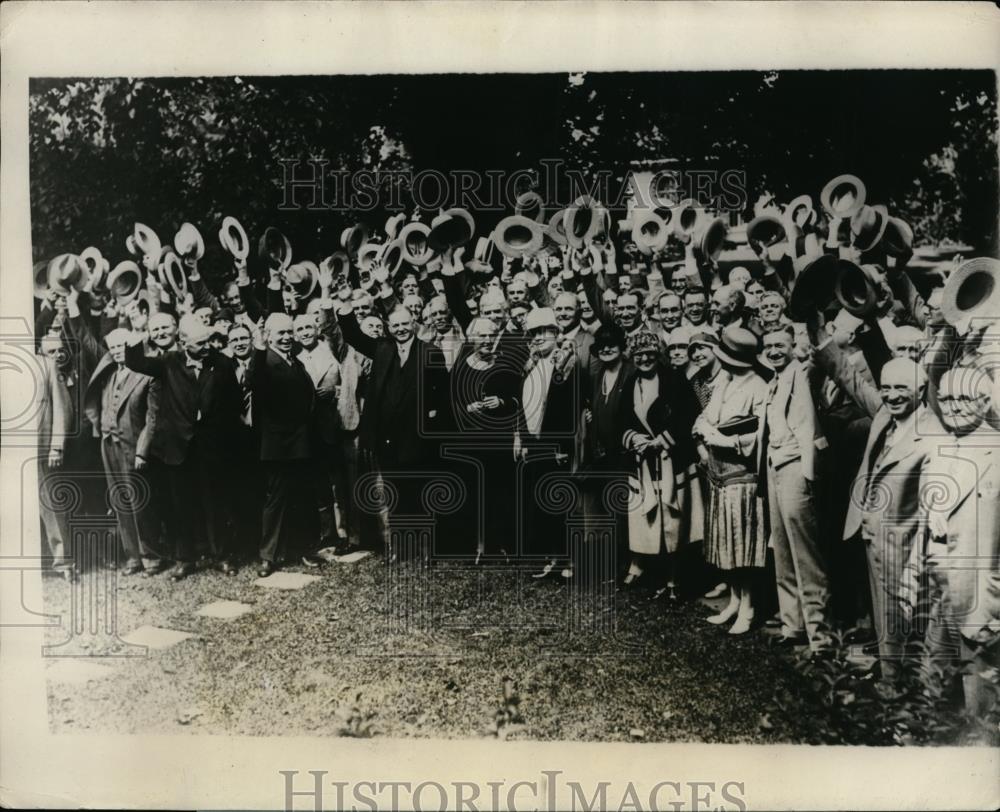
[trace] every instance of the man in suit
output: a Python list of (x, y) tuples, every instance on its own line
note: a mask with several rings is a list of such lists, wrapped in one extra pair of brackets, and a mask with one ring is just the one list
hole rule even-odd
[[(240, 391), (240, 411), (238, 424), (235, 430), (233, 448), (233, 469), (229, 478), (231, 486), (231, 504), (263, 505), (264, 499), (264, 481), (260, 460), (260, 435), (254, 419), (252, 383), (255, 364), (254, 337), (257, 333), (239, 321), (229, 328), (227, 354), (233, 359), (235, 372)], [(233, 510), (233, 525), (236, 536), (234, 544), (239, 558), (254, 558), (260, 549), (262, 533), (262, 512), (256, 509)]]
[(563, 292), (556, 297), (553, 308), (555, 319), (561, 333), (560, 340), (571, 339), (573, 342), (578, 372), (589, 380), (597, 376), (601, 368), (601, 362), (592, 351), (593, 335), (582, 327), (580, 303), (577, 294), (569, 292)]
[(304, 366), (312, 381), (316, 396), (315, 406), (316, 446), (314, 456), (316, 464), (317, 494), (320, 522), (320, 542), (322, 547), (333, 547), (342, 552), (337, 526), (334, 498), (335, 474), (334, 467), (337, 463), (340, 426), (337, 396), (341, 378), (341, 367), (326, 336), (320, 334), (317, 316), (310, 314), (295, 317), (293, 327), (299, 350), (297, 358)]
[(255, 358), (252, 381), (253, 415), (260, 434), (260, 458), (266, 481), (266, 493), (263, 511), (263, 536), (260, 551), (259, 577), (267, 577), (283, 562), (297, 559), (311, 569), (323, 564), (314, 554), (319, 543), (318, 481), (316, 475), (317, 428), (316, 423), (316, 388), (304, 364), (294, 353), (294, 325), (291, 317), (283, 313), (271, 313), (265, 322), (264, 337), (266, 348), (259, 348)]
[(829, 592), (826, 569), (821, 550), (816, 508), (813, 496), (817, 470), (817, 452), (827, 446), (819, 427), (808, 379), (800, 363), (793, 360), (794, 332), (789, 325), (765, 332), (763, 343), (764, 360), (777, 373), (771, 380), (757, 442), (759, 481), (766, 484), (781, 626), (780, 645), (809, 645), (814, 653), (826, 652), (830, 647)]
[(59, 470), (63, 467), (65, 440), (75, 431), (74, 402), (68, 390), (65, 376), (60, 372), (60, 362), (65, 364), (67, 354), (58, 328), (54, 328), (40, 340), (41, 353), (36, 357), (42, 373), (38, 409), (38, 444), (37, 473), (39, 484), (39, 509), (44, 539), (51, 557), (53, 570), (68, 581), (75, 581), (76, 575), (72, 559), (67, 559), (67, 546), (71, 541), (69, 524), (65, 509), (61, 508), (59, 494), (60, 483)]
[(109, 351), (101, 358), (91, 377), (85, 393), (85, 409), (96, 436), (101, 437), (101, 454), (109, 490), (115, 493), (113, 504), (117, 517), (118, 533), (127, 558), (121, 572), (125, 577), (142, 572), (144, 576), (159, 573), (163, 567), (156, 545), (159, 539), (159, 519), (154, 507), (152, 490), (145, 473), (158, 410), (158, 392), (154, 394), (152, 378), (130, 370), (125, 365), (125, 351), (130, 332), (120, 328), (110, 332), (104, 339)]
[[(522, 510), (524, 534), (521, 547), (529, 555), (544, 558), (544, 565), (536, 577), (545, 577), (557, 571), (558, 561), (568, 557), (564, 518), (552, 504), (561, 477), (569, 478), (575, 469), (578, 431), (582, 417), (582, 399), (572, 341), (559, 346), (559, 331), (552, 308), (537, 308), (527, 315), (525, 327), (531, 356), (523, 379), (514, 448), (515, 459), (524, 461)], [(561, 571), (564, 577), (573, 577), (568, 565)]]
[(161, 381), (159, 404), (149, 452), (162, 462), (171, 509), (167, 521), (176, 563), (170, 574), (171, 581), (178, 582), (194, 572), (195, 538), (202, 535), (210, 554), (226, 574), (236, 574), (231, 558), (234, 552), (229, 519), (230, 506), (226, 487), (232, 462), (232, 446), (241, 408), (241, 399), (232, 359), (208, 348), (212, 331), (197, 317), (186, 315), (180, 321), (178, 336), (181, 349), (158, 356), (146, 356), (143, 350), (144, 333), (133, 332), (125, 352), (125, 364), (129, 369)]
[(931, 678), (941, 679), (944, 662), (970, 662), (962, 677), (966, 710), (983, 718), (997, 699), (986, 672), (1000, 668), (1000, 534), (1000, 435), (985, 419), (990, 407), (990, 378), (966, 367), (945, 372), (940, 382), (939, 403), (949, 436), (934, 440), (934, 451), (921, 485), (925, 494), (947, 494), (947, 498), (925, 502), (929, 531), (924, 552), (934, 591), (927, 640)]
[[(440, 464), (433, 438), (444, 422), (448, 385), (447, 370), (441, 350), (415, 336), (413, 314), (399, 305), (389, 313), (387, 328), (390, 336), (379, 339), (372, 338), (361, 330), (349, 304), (342, 301), (337, 319), (346, 341), (359, 352), (372, 360), (364, 408), (359, 423), (359, 447), (396, 493), (395, 516), (417, 515), (424, 512), (420, 498), (425, 482), (413, 476), (428, 473)], [(388, 518), (391, 530), (393, 518), (391, 513)]]
[(879, 389), (883, 404), (872, 421), (860, 468), (852, 484), (843, 536), (846, 541), (858, 535), (863, 539), (868, 562), (870, 590), (883, 679), (894, 679), (898, 674), (898, 663), (903, 657), (908, 628), (898, 603), (903, 569), (922, 526), (920, 495), (920, 482), (943, 428), (931, 410), (921, 403), (926, 387), (926, 376), (923, 369), (909, 359), (892, 359), (882, 367)]

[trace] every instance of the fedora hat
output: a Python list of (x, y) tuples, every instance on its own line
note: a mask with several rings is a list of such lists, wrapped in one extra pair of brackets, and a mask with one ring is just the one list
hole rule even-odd
[(666, 245), (670, 233), (670, 229), (664, 219), (650, 209), (634, 209), (632, 213), (632, 238), (640, 252), (648, 256), (663, 249)]
[(178, 254), (185, 260), (200, 260), (204, 255), (204, 243), (201, 234), (195, 226), (185, 221), (174, 236), (174, 246)]
[(506, 257), (514, 258), (537, 252), (543, 245), (543, 230), (535, 221), (519, 215), (512, 215), (502, 220), (497, 226), (494, 232), (493, 240), (498, 250)]
[(42, 260), (33, 264), (33, 293), (35, 298), (41, 299), (45, 299), (48, 289), (48, 275), (49, 261)]
[(521, 194), (517, 197), (514, 208), (515, 214), (526, 217), (540, 223), (544, 221), (544, 202), (540, 195), (532, 190)]
[(973, 319), (987, 317), (995, 319), (1000, 311), (1000, 260), (986, 257), (969, 259), (951, 273), (944, 285), (940, 307), (943, 317), (954, 326), (959, 335), (966, 335)]
[(283, 271), (291, 264), (292, 250), (289, 240), (281, 231), (274, 227), (269, 226), (265, 230), (258, 243), (258, 256), (264, 262), (268, 269)]
[(99, 250), (92, 246), (85, 249), (79, 256), (80, 261), (87, 272), (90, 282), (90, 290), (101, 290), (104, 279), (110, 268), (109, 262), (104, 258)]
[(547, 224), (543, 227), (545, 236), (554, 243), (559, 246), (564, 246), (568, 245), (567, 235), (565, 229), (565, 219), (566, 209), (560, 209), (551, 216)]
[(249, 253), (249, 242), (246, 232), (238, 220), (231, 216), (226, 216), (223, 220), (219, 234), (220, 244), (235, 258), (241, 261), (246, 260)]
[(142, 286), (143, 279), (142, 274), (137, 264), (130, 260), (126, 260), (116, 265), (108, 275), (107, 288), (119, 304), (123, 305), (135, 299)]
[(159, 272), (161, 283), (164, 287), (169, 288), (178, 301), (182, 301), (188, 293), (187, 274), (181, 258), (173, 251), (169, 251), (164, 257), (159, 266)]
[(894, 257), (907, 256), (912, 253), (913, 231), (909, 223), (899, 218), (889, 216), (882, 239), (887, 254)]
[(404, 212), (400, 212), (395, 215), (389, 217), (386, 221), (384, 229), (389, 241), (395, 240), (399, 234), (400, 229), (406, 221), (406, 216)]
[(338, 279), (345, 278), (349, 272), (350, 264), (348, 256), (343, 251), (337, 251), (321, 261), (319, 268), (322, 270), (329, 270), (335, 286)]
[(428, 245), (435, 251), (439, 253), (465, 245), (473, 238), (475, 229), (474, 221), (470, 213), (460, 208), (453, 208), (442, 212), (431, 222), (431, 229), (427, 237)]
[(433, 252), (428, 243), (428, 237), (430, 230), (428, 226), (418, 221), (414, 221), (407, 224), (402, 230), (398, 238), (402, 246), (403, 258), (412, 265), (420, 267), (426, 264), (433, 257)]
[(833, 218), (852, 218), (861, 208), (865, 202), (867, 194), (865, 184), (857, 177), (850, 174), (842, 174), (829, 181), (824, 187), (821, 193), (820, 198), (822, 208)]
[(746, 239), (749, 244), (757, 243), (767, 248), (785, 241), (789, 236), (783, 219), (775, 214), (764, 213), (751, 220), (746, 229)]
[(704, 225), (700, 231), (700, 236), (696, 243), (698, 250), (703, 258), (713, 262), (717, 260), (723, 249), (728, 233), (728, 227), (722, 218), (716, 217)]
[(377, 259), (388, 271), (390, 276), (394, 276), (403, 262), (403, 245), (399, 239), (394, 239), (381, 246)]
[(818, 218), (817, 214), (814, 208), (811, 196), (806, 193), (795, 198), (785, 207), (783, 214), (786, 230), (789, 234), (795, 234), (815, 226)]
[(60, 254), (50, 261), (48, 267), (48, 286), (57, 293), (67, 295), (71, 289), (81, 290), (87, 282), (87, 273), (77, 254)]
[(873, 312), (882, 294), (883, 287), (878, 270), (872, 265), (858, 265), (846, 259), (840, 259), (838, 265), (838, 270), (835, 291), (836, 297), (845, 310), (860, 319), (865, 319)]
[(700, 225), (702, 217), (702, 212), (694, 199), (685, 199), (676, 205), (671, 223), (675, 235), (683, 242), (688, 242)]
[(349, 256), (355, 256), (363, 245), (367, 242), (368, 236), (368, 231), (365, 225), (360, 223), (344, 228), (341, 234), (341, 247), (347, 252)]
[(810, 314), (825, 309), (836, 296), (836, 287), (841, 270), (838, 257), (834, 255), (823, 253), (811, 260), (796, 277), (788, 305), (788, 312), (793, 321), (805, 322)]
[(285, 286), (293, 291), (299, 299), (305, 299), (312, 295), (318, 284), (318, 268), (312, 261), (301, 261), (287, 267), (282, 273), (282, 280)]
[(886, 206), (879, 204), (875, 205), (864, 205), (851, 217), (852, 245), (863, 252), (870, 251), (879, 243), (886, 229), (889, 217)]
[(575, 200), (573, 204), (564, 210), (564, 231), (569, 245), (574, 248), (579, 249), (592, 241), (602, 225), (603, 217), (603, 209), (598, 202), (588, 195), (582, 195)]
[(732, 366), (745, 369), (752, 367), (758, 353), (758, 338), (754, 332), (734, 324), (726, 327), (722, 330), (718, 345), (713, 345), (713, 351), (720, 360)]

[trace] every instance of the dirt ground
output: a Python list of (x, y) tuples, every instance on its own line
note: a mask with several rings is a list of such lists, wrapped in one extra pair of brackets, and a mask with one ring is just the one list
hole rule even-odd
[[(500, 714), (502, 736), (537, 740), (759, 742), (783, 741), (781, 731), (761, 729), (760, 721), (775, 688), (797, 684), (791, 658), (771, 649), (762, 630), (737, 639), (703, 621), (712, 610), (705, 600), (673, 607), (650, 599), (650, 592), (583, 594), (562, 580), (538, 582), (512, 568), (388, 563), (378, 555), (353, 563), (332, 563), (317, 571), (320, 579), (296, 591), (260, 587), (250, 567), (231, 578), (206, 570), (175, 586), (164, 576), (111, 578), (119, 638), (144, 625), (187, 632), (193, 636), (161, 650), (129, 648), (108, 635), (78, 635), (51, 652), (92, 654), (84, 659), (55, 656), (48, 659), (50, 723), (55, 732), (284, 734), (464, 738), (497, 735), (498, 708), (503, 704), (514, 713)], [(56, 578), (45, 578), (46, 610), (71, 618), (71, 586)], [(195, 615), (201, 606), (221, 599), (249, 605), (247, 614), (228, 620)], [(107, 574), (85, 574), (74, 605), (80, 616), (80, 596)], [(66, 628), (49, 630), (51, 646), (67, 639)], [(513, 681), (504, 703), (504, 679)]]

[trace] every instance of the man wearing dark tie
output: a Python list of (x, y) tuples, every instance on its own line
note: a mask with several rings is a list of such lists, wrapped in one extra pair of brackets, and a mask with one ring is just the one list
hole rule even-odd
[(159, 407), (149, 452), (163, 463), (170, 508), (166, 521), (174, 550), (176, 565), (170, 572), (171, 581), (178, 582), (194, 572), (195, 538), (201, 536), (223, 572), (233, 573), (228, 491), (225, 484), (230, 472), (235, 428), (239, 420), (240, 396), (232, 359), (209, 348), (210, 330), (196, 317), (188, 315), (181, 319), (178, 336), (181, 349), (147, 357), (143, 348), (144, 333), (133, 332), (125, 353), (125, 365), (132, 370), (159, 380), (161, 384)]
[(141, 572), (150, 576), (162, 570), (162, 564), (155, 545), (159, 538), (157, 513), (154, 509), (151, 489), (145, 473), (156, 418), (158, 395), (153, 395), (152, 378), (129, 370), (125, 365), (125, 351), (130, 332), (120, 328), (111, 331), (104, 339), (109, 351), (100, 360), (87, 386), (84, 402), (85, 411), (101, 441), (101, 453), (109, 489), (116, 493), (114, 501), (119, 537), (126, 556), (122, 574), (128, 576)]
[(267, 347), (256, 352), (252, 377), (253, 417), (260, 433), (260, 458), (266, 484), (258, 576), (267, 577), (284, 561), (297, 561), (310, 568), (320, 567), (322, 562), (314, 555), (319, 541), (319, 520), (314, 455), (317, 447), (315, 419), (316, 397), (314, 384), (303, 364), (293, 354), (293, 319), (284, 313), (271, 313), (265, 322), (264, 337)]
[[(253, 333), (245, 324), (237, 322), (229, 329), (227, 354), (233, 358), (241, 398), (239, 421), (235, 432), (234, 453), (234, 466), (229, 479), (232, 486), (232, 504), (262, 505), (264, 500), (264, 483), (260, 460), (260, 435), (253, 418), (252, 380), (255, 363)], [(241, 558), (251, 559), (257, 556), (261, 541), (261, 511), (256, 509), (234, 511), (235, 544)]]
[(443, 420), (448, 381), (444, 357), (439, 349), (415, 336), (413, 318), (409, 311), (398, 305), (388, 316), (388, 338), (374, 339), (362, 332), (348, 304), (342, 303), (337, 317), (346, 341), (361, 353), (372, 359), (370, 378), (359, 428), (359, 448), (371, 457), (371, 461), (395, 493), (396, 501), (389, 522), (395, 517), (424, 513), (420, 498), (421, 491), (434, 468), (439, 466), (433, 438)]

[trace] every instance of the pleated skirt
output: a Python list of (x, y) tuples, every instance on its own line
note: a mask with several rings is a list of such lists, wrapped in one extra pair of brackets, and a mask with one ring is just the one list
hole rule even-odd
[(705, 516), (705, 557), (707, 561), (722, 570), (751, 567), (762, 568), (766, 564), (767, 541), (763, 504), (758, 495), (757, 482), (751, 478), (724, 482), (707, 476), (709, 498)]

